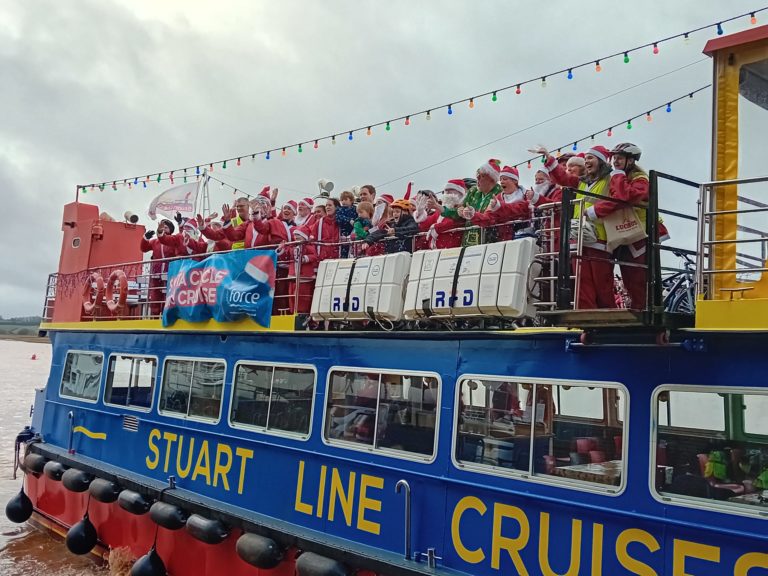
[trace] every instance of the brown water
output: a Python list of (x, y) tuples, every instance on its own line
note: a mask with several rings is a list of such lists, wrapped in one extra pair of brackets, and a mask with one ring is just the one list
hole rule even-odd
[[(96, 576), (104, 576), (109, 572), (104, 568), (98, 567), (88, 558), (79, 557), (68, 552), (64, 543), (36, 530), (27, 524), (19, 525), (11, 523), (4, 515), (5, 503), (18, 492), (21, 486), (21, 473), (13, 481), (13, 447), (16, 434), (30, 421), (29, 412), (34, 399), (34, 389), (46, 385), (51, 357), (51, 344), (0, 340), (0, 389), (2, 396), (0, 403), (0, 502), (3, 511), (0, 515), (0, 576)], [(37, 354), (37, 360), (30, 360), (33, 354)]]

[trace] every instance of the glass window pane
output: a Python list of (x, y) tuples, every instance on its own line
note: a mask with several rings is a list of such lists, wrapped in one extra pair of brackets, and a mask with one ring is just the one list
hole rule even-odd
[[(459, 433), (456, 457), (458, 461), (519, 470), (529, 471), (531, 417), (533, 413), (532, 404), (532, 385), (500, 381), (473, 379), (460, 381), (460, 395), (458, 415), (458, 429)], [(543, 425), (544, 412), (537, 408), (536, 415), (537, 425)]]
[(382, 396), (379, 402), (376, 435), (376, 446), (383, 448), (426, 455), (432, 455), (434, 451), (436, 416), (438, 401), (438, 380), (433, 377), (383, 374), (382, 379)]
[(669, 400), (669, 426), (675, 427), (721, 431), (725, 431), (725, 405), (724, 398), (718, 394), (707, 392), (686, 392), (670, 391), (668, 395)]
[(304, 434), (309, 433), (315, 378), (314, 371), (303, 368), (283, 368), (275, 368), (270, 404), (268, 426), (269, 430), (279, 430)]
[(89, 400), (94, 400), (98, 398), (103, 361), (103, 356), (97, 353), (69, 352), (66, 358), (60, 390), (60, 395)]
[(225, 373), (225, 366), (223, 362), (200, 361), (195, 363), (194, 371), (192, 377), (189, 410), (188, 415), (212, 419), (218, 419), (220, 412), (221, 402)]
[(144, 408), (149, 408), (151, 405), (155, 379), (157, 361), (153, 358), (126, 356), (122, 355), (110, 357), (106, 384), (105, 403)]
[(377, 398), (378, 394), (379, 374), (364, 372), (346, 372), (338, 371), (332, 373), (328, 394), (325, 429), (325, 438), (330, 439), (338, 439), (372, 446), (375, 428)]
[[(730, 393), (723, 391), (699, 392), (680, 390), (670, 390), (659, 395), (658, 410), (663, 410), (664, 398), (669, 397), (672, 427), (654, 430), (656, 449), (655, 489), (660, 495), (677, 497), (682, 500), (705, 500), (704, 508), (716, 503), (719, 508), (735, 507), (745, 511), (765, 513), (768, 509), (768, 500), (761, 497), (764, 490), (768, 490), (768, 440), (756, 436), (745, 437), (740, 430), (725, 428), (723, 414), (725, 406), (744, 407), (744, 429), (752, 425), (752, 415), (748, 425), (747, 414), (752, 410), (759, 411), (764, 420), (767, 395)], [(684, 430), (677, 429), (681, 420), (675, 419), (675, 404), (683, 405), (695, 402), (701, 412), (696, 419), (682, 420), (687, 425)], [(755, 413), (754, 425), (766, 426)]]
[[(542, 406), (544, 425), (535, 427), (534, 456), (534, 470), (536, 474), (557, 476), (561, 478), (605, 486), (620, 486), (622, 474), (622, 443), (626, 416), (623, 411), (626, 404), (622, 390), (574, 384), (537, 385), (536, 390), (537, 405)], [(619, 413), (615, 424), (602, 420), (603, 408), (609, 397), (615, 397), (615, 404)], [(549, 416), (557, 405), (551, 398), (560, 398), (559, 407), (569, 406), (573, 411), (562, 418), (560, 413)], [(580, 422), (569, 419), (574, 416), (586, 419)]]
[(165, 362), (164, 368), (163, 381), (160, 402), (160, 411), (186, 415), (188, 411), (189, 403), (189, 390), (195, 363), (193, 360), (170, 359)]
[(604, 418), (603, 389), (594, 387), (582, 386), (572, 386), (565, 385), (556, 387), (555, 401), (558, 415), (601, 420)]
[(768, 437), (768, 395), (743, 395), (744, 417), (744, 431), (749, 434), (763, 435)]
[(241, 364), (237, 366), (234, 381), (234, 392), (231, 410), (231, 422), (260, 427), (266, 427), (273, 367), (269, 366), (262, 366)]

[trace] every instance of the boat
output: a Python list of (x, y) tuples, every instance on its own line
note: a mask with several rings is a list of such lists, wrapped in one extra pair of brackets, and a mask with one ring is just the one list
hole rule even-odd
[[(699, 183), (652, 171), (647, 236), (648, 305), (644, 309), (582, 310), (574, 306), (579, 254), (571, 249), (569, 217), (554, 232), (475, 247), (322, 261), (309, 315), (273, 314), (267, 328), (250, 318), (162, 319), (151, 313), (150, 267), (137, 251), (143, 225), (101, 220), (98, 207), (78, 201), (65, 206), (60, 270), (49, 278), (42, 329), (51, 339), (53, 352), (49, 381), (36, 394), (30, 425), (17, 438), (16, 462), (24, 474), (22, 490), (5, 507), (10, 520), (32, 523), (62, 537), (71, 553), (135, 557), (132, 575), (488, 575), (501, 574), (591, 576), (646, 575), (755, 576), (768, 574), (768, 317), (768, 262), (760, 249), (766, 238), (745, 233), (768, 209), (759, 196), (768, 177), (742, 177), (739, 150), (751, 126), (737, 119), (747, 105), (765, 115), (768, 25), (710, 40), (704, 51), (712, 58), (714, 79), (712, 181)], [(276, 287), (270, 250), (241, 250), (187, 263), (198, 272), (169, 279), (168, 292), (181, 299), (216, 294), (217, 281), (257, 265), (278, 298), (299, 298)], [(696, 204), (697, 249), (688, 252), (659, 243), (658, 218), (686, 217), (659, 206), (659, 189), (674, 184)], [(673, 250), (695, 260), (695, 271), (665, 283), (664, 264)], [(569, 190), (550, 213), (566, 211), (585, 198)], [(686, 307), (666, 306), (682, 294), (694, 294)]]

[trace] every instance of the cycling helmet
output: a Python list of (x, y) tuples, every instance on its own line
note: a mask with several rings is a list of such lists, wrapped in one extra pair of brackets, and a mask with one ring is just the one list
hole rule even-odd
[(390, 207), (395, 208), (400, 208), (404, 210), (409, 211), (413, 208), (410, 200), (403, 199), (399, 199), (391, 203)]
[(611, 154), (614, 155), (620, 154), (621, 155), (632, 158), (637, 161), (641, 158), (641, 149), (637, 145), (630, 143), (619, 143), (611, 152)]

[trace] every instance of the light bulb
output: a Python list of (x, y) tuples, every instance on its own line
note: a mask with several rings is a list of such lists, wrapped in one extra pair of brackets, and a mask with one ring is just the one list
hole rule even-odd
[(572, 69), (569, 69), (567, 75), (567, 79), (572, 81), (573, 77)]
[(595, 70), (596, 72), (600, 72), (602, 69), (601, 65), (599, 60), (595, 62)]
[(474, 99), (472, 98), (470, 98), (468, 106), (471, 109), (475, 108), (474, 107)]

